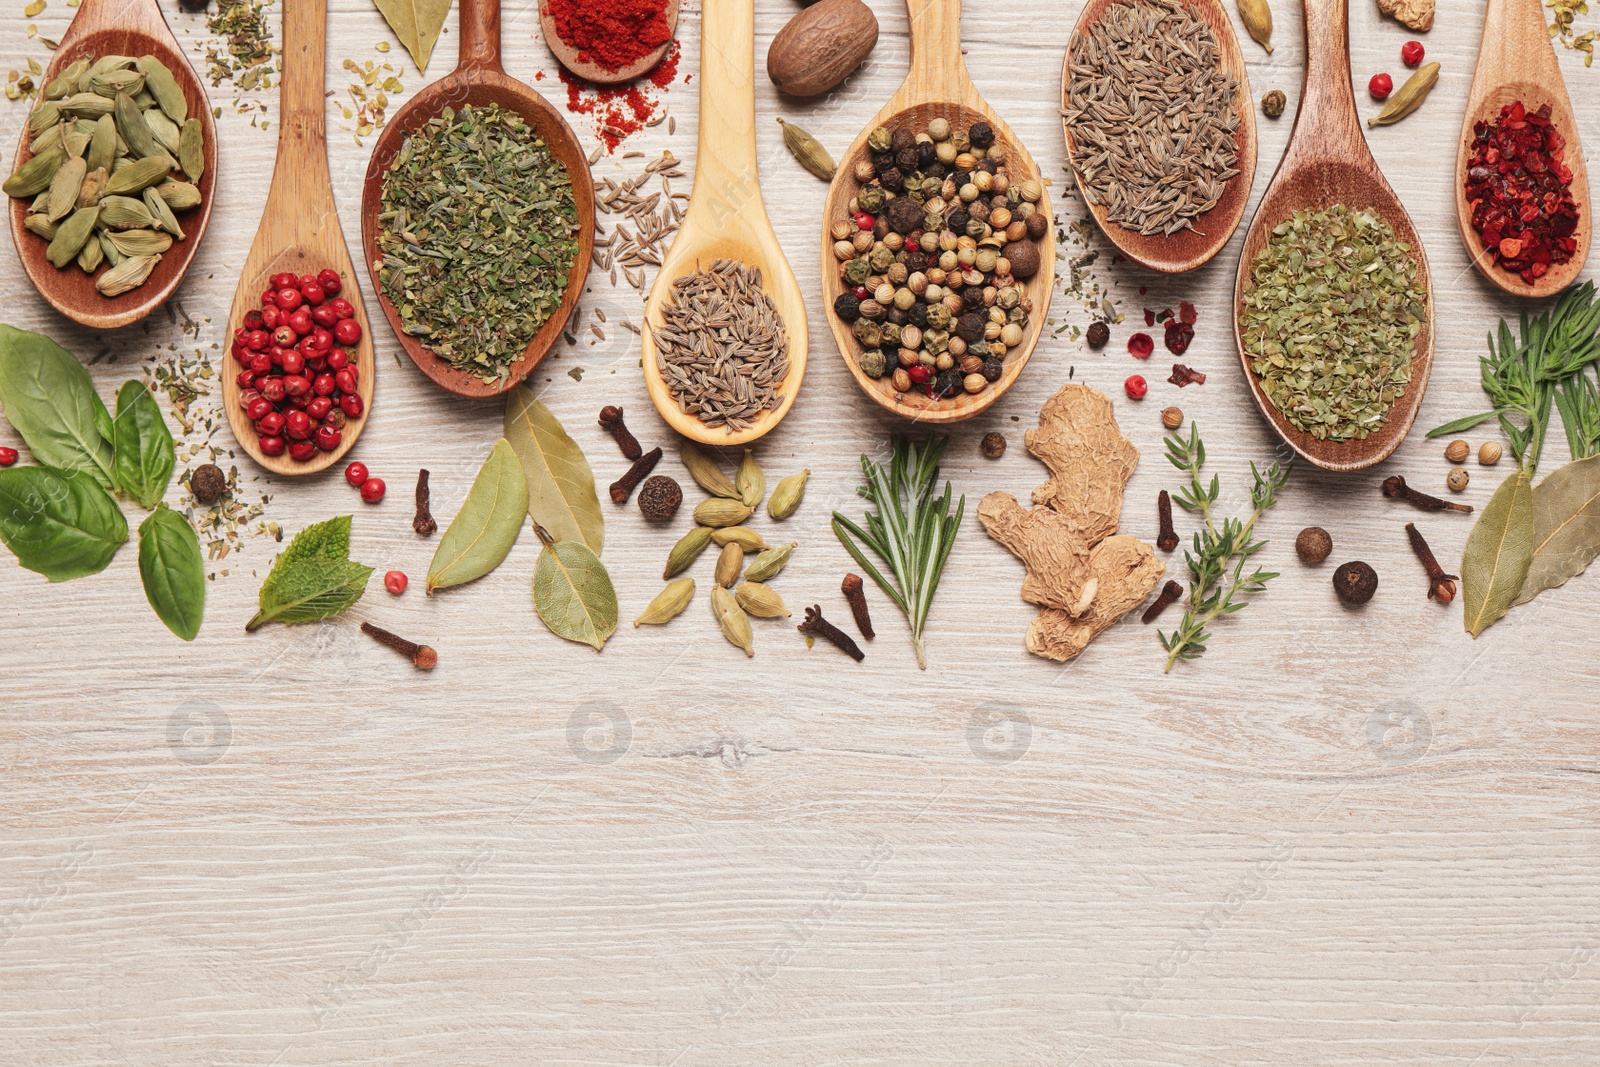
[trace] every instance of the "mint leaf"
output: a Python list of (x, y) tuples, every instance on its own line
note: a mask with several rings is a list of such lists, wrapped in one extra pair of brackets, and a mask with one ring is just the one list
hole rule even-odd
[(246, 625), (247, 633), (273, 621), (288, 625), (312, 621), (341, 613), (359, 601), (373, 569), (347, 559), (351, 517), (343, 515), (303, 529), (278, 558), (261, 588), (258, 601), (259, 611)]

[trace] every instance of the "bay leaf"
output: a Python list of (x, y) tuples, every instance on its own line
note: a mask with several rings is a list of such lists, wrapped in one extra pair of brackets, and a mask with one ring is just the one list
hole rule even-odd
[(1582, 572), (1600, 551), (1600, 454), (1569, 463), (1546, 476), (1533, 490), (1534, 533), (1532, 558), (1526, 578), (1514, 603), (1525, 603), (1544, 590), (1559, 586)]
[(206, 587), (203, 558), (196, 533), (185, 517), (162, 503), (139, 526), (139, 568), (145, 593), (152, 608), (167, 627), (184, 641), (193, 641), (202, 624)]
[(533, 583), (533, 594), (536, 611), (552, 633), (567, 640), (591, 645), (600, 651), (618, 624), (618, 601), (608, 574), (599, 557), (582, 542), (570, 540), (547, 544), (537, 560)]
[(430, 596), (435, 589), (459, 585), (486, 575), (502, 562), (517, 540), (528, 506), (528, 491), (517, 456), (508, 442), (503, 439), (496, 443), (478, 474), (461, 508), (440, 541), (427, 573), (426, 590)]
[(526, 482), (529, 515), (557, 541), (581, 541), (598, 555), (603, 548), (604, 521), (592, 471), (582, 451), (549, 410), (526, 385), (517, 385), (508, 397), (504, 423), (504, 435), (520, 462)]
[(411, 55), (420, 72), (425, 69), (451, 5), (450, 0), (375, 0), (375, 5), (382, 14), (401, 43)]
[(1529, 569), (1534, 542), (1533, 490), (1528, 476), (1519, 470), (1505, 480), (1495, 492), (1469, 535), (1461, 566), (1463, 594), (1464, 628), (1475, 637), (1504, 615), (1521, 589)]

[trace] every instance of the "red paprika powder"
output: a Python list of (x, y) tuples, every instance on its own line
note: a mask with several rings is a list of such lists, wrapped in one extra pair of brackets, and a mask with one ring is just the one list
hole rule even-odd
[(1570, 192), (1571, 170), (1563, 163), (1564, 139), (1550, 121), (1551, 107), (1547, 104), (1529, 113), (1520, 101), (1504, 106), (1496, 120), (1475, 123), (1464, 193), (1471, 207), (1471, 223), (1496, 263), (1531, 284), (1554, 266), (1569, 261), (1576, 249), (1577, 206)]
[(650, 88), (666, 89), (675, 78), (680, 55), (679, 46), (674, 42), (661, 62), (647, 75), (631, 82), (613, 86), (597, 86), (561, 68), (560, 77), (567, 89), (567, 107), (570, 113), (591, 115), (595, 117), (596, 133), (608, 152), (615, 150), (624, 138), (657, 121), (660, 102), (648, 94)]
[(609, 72), (614, 72), (636, 61), (666, 43), (672, 35), (667, 22), (665, 0), (549, 0), (547, 10), (562, 41), (577, 51), (579, 61), (594, 64)]

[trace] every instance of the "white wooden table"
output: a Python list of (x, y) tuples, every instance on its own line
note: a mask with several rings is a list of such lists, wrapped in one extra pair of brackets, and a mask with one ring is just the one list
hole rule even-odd
[[(277, 545), (257, 537), (217, 566), (200, 639), (182, 645), (145, 606), (132, 544), (101, 575), (59, 586), (0, 561), (0, 1062), (19, 1064), (1129, 1064), (1593, 1064), (1600, 1016), (1600, 775), (1594, 574), (1516, 611), (1475, 643), (1462, 632), (1460, 608), (1432, 605), (1402, 527), (1417, 519), (1448, 566), (1458, 560), (1470, 519), (1419, 515), (1379, 496), (1384, 474), (1442, 488), (1441, 450), (1421, 430), (1484, 406), (1476, 371), (1486, 329), (1516, 309), (1469, 270), (1451, 213), (1451, 162), (1480, 29), (1476, 5), (1445, 4), (1425, 44), (1444, 74), (1422, 112), (1370, 140), (1423, 235), (1438, 284), (1438, 352), (1418, 428), (1391, 463), (1359, 477), (1298, 470), (1263, 528), (1280, 580), (1217, 633), (1207, 658), (1164, 675), (1155, 634), (1131, 615), (1065, 668), (1026, 655), (1020, 567), (969, 516), (987, 490), (1025, 494), (1044, 477), (1019, 435), (1068, 375), (1114, 393), (1133, 368), (1118, 339), (1103, 353), (1048, 339), (1004, 403), (956, 431), (944, 472), (967, 497), (969, 515), (932, 613), (929, 671), (914, 670), (903, 622), (873, 589), (878, 635), (861, 666), (823, 646), (808, 651), (790, 623), (758, 623), (754, 661), (724, 643), (703, 603), (665, 629), (626, 625), (656, 591), (670, 536), (609, 505), (606, 559), (622, 600), (623, 627), (602, 655), (552, 638), (532, 613), (532, 534), (488, 580), (426, 600), (419, 587), (434, 545), (409, 530), (411, 479), (431, 468), (436, 514), (448, 521), (500, 428), (500, 407), (446, 398), (404, 361), (382, 322), (375, 416), (354, 453), (392, 488), (382, 507), (365, 507), (337, 474), (267, 486), (241, 452), (240, 473), (286, 531), (354, 511), (354, 559), (411, 573), (412, 592), (393, 600), (377, 581), (349, 616), (323, 625), (242, 631)], [(756, 84), (765, 198), (811, 305), (812, 362), (799, 403), (759, 451), (771, 477), (810, 467), (808, 502), (782, 532), (802, 545), (777, 585), (793, 609), (814, 601), (846, 623), (837, 582), (852, 565), (828, 529), (832, 506), (856, 512), (857, 457), (901, 427), (860, 395), (834, 352), (820, 304), (817, 222), (825, 188), (785, 156), (773, 116), (783, 113), (839, 151), (896, 86), (907, 61), (905, 13), (894, 0), (870, 0), (884, 33), (867, 67), (830, 100), (801, 107)], [(1174, 401), (1199, 420), (1232, 507), (1275, 443), (1240, 380), (1226, 317), (1241, 232), (1216, 262), (1188, 277), (1164, 279), (1103, 259), (1096, 269), (1129, 316), (1193, 299), (1201, 313), (1190, 361), (1211, 380), (1116, 408), (1144, 460), (1129, 487), (1124, 529), (1152, 538), (1155, 491), (1178, 484), (1160, 454), (1159, 408)], [(163, 349), (214, 346), (266, 192), (276, 139), (236, 115), (221, 89), (221, 194), (202, 254), (177, 300), (200, 324), (195, 337), (160, 312), (144, 325), (93, 337), (48, 311), (11, 260), (0, 271), (4, 321), (49, 333), (88, 359), (104, 397)], [(979, 88), (1027, 140), (1071, 213), (1056, 109), (1061, 56), (1079, 5), (969, 4), (966, 57)], [(614, 327), (542, 366), (536, 384), (608, 483), (624, 465), (594, 414), (620, 402), (646, 446), (669, 443), (643, 392), (634, 337)], [(1261, 122), (1260, 195), (1288, 137), (1303, 59), (1298, 9), (1278, 0), (1275, 54), (1244, 41), (1255, 92), (1288, 91), (1290, 116)], [(343, 98), (343, 58), (372, 59), (388, 31), (366, 0), (335, 0), (328, 87)], [(508, 70), (562, 100), (531, 2), (504, 13)], [(1352, 32), (1357, 83), (1397, 62), (1406, 31), (1355, 0)], [(335, 191), (352, 248), (367, 151), (330, 110)], [(697, 78), (664, 94), (675, 118), (623, 146), (692, 158)], [(1368, 559), (1383, 585), (1365, 611), (1343, 610), (1328, 586), (1333, 561)], [(424, 675), (356, 630), (365, 618), (438, 647), (440, 668)], [(1563, 54), (1587, 144), (1600, 144), (1600, 78)], [(1294, 532), (1313, 522), (1333, 532), (1336, 559), (1314, 570), (1292, 558)], [(0, 17), (7, 67), (44, 54), (14, 3)], [(585, 307), (637, 319), (641, 299), (595, 275)], [(794, 4), (759, 0), (757, 66)], [(201, 17), (168, 11), (197, 62), (208, 39)], [(698, 69), (698, 12), (686, 7), (682, 74)], [(978, 458), (978, 437), (998, 428), (1012, 445), (999, 464)], [(6, 166), (26, 109), (0, 105)], [(454, 65), (454, 15), (426, 75)], [(58, 36), (71, 10), (51, 0), (39, 32)], [(637, 173), (618, 153), (595, 166), (596, 177)], [(1057, 295), (1056, 321), (1088, 322), (1081, 306)], [(1505, 464), (1465, 493), (1481, 506)], [(1544, 469), (1566, 458), (1557, 432)]]

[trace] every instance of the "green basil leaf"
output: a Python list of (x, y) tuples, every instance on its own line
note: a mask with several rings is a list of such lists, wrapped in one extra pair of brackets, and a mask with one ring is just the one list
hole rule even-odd
[(184, 516), (161, 504), (139, 526), (139, 568), (147, 599), (155, 613), (174, 634), (186, 641), (193, 641), (202, 624), (206, 587), (204, 562), (196, 533)]
[(124, 384), (118, 394), (116, 416), (113, 427), (113, 475), (119, 489), (147, 509), (154, 509), (165, 496), (175, 464), (175, 446), (158, 405), (142, 381), (130, 380)]
[(65, 581), (104, 570), (128, 535), (127, 522), (112, 496), (92, 477), (83, 471), (64, 471), (34, 466), (0, 470), (0, 540), (16, 554), (21, 565), (54, 581)]
[(87, 472), (105, 488), (113, 488), (111, 442), (102, 434), (104, 405), (98, 400), (89, 371), (72, 355), (47, 337), (0, 324), (0, 403), (8, 420), (23, 438), (35, 459), (46, 466)]
[(343, 612), (360, 600), (373, 569), (348, 560), (351, 516), (341, 516), (304, 528), (277, 558), (259, 593), (258, 601), (259, 611), (245, 626), (248, 633), (273, 620), (288, 625), (316, 620)]
[(507, 441), (503, 439), (496, 443), (476, 478), (460, 510), (441, 539), (429, 568), (425, 588), (429, 596), (436, 589), (458, 585), (484, 576), (502, 562), (518, 538), (528, 507), (528, 489), (516, 455)]
[(608, 573), (598, 557), (583, 542), (561, 541), (545, 546), (537, 561), (533, 581), (533, 594), (536, 610), (548, 628), (556, 635), (570, 641), (589, 644), (600, 651), (618, 624), (618, 601)]
[(526, 385), (518, 385), (508, 397), (504, 419), (504, 434), (519, 461), (526, 481), (529, 515), (557, 541), (582, 541), (598, 555), (603, 549), (604, 519), (597, 494), (593, 473), (582, 451), (557, 420)]
[(1567, 464), (1544, 478), (1533, 491), (1534, 536), (1530, 566), (1515, 603), (1524, 603), (1546, 589), (1561, 585), (1584, 570), (1600, 551), (1600, 456), (1590, 456)]
[(1469, 535), (1461, 567), (1463, 594), (1464, 628), (1474, 637), (1504, 615), (1523, 586), (1533, 553), (1535, 525), (1532, 488), (1528, 476), (1519, 470), (1503, 482), (1493, 495)]

